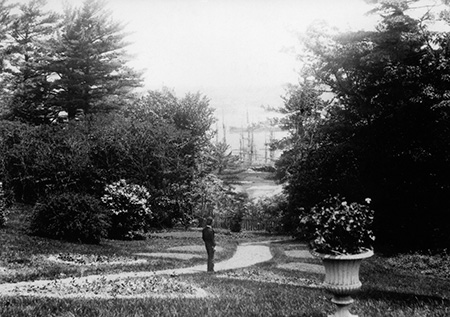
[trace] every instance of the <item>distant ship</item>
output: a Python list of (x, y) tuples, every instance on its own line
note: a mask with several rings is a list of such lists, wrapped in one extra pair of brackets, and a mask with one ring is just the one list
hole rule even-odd
[(245, 127), (234, 127), (232, 126), (227, 129), (226, 142), (231, 148), (232, 154), (238, 156), (240, 163), (246, 166), (258, 166), (262, 165), (273, 166), (275, 162), (281, 155), (282, 151), (275, 148), (272, 145), (275, 140), (280, 140), (286, 136), (287, 132), (276, 126), (271, 125), (267, 123), (260, 123), (258, 124), (250, 124)]

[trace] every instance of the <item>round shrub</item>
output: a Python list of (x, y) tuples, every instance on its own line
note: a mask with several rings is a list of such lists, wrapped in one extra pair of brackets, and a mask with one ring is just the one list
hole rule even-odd
[(35, 235), (68, 241), (95, 244), (100, 242), (101, 238), (106, 236), (109, 225), (108, 218), (100, 201), (94, 197), (86, 194), (70, 193), (57, 194), (50, 196), (46, 200), (36, 204), (33, 212), (33, 216), (31, 224), (31, 230)]
[(243, 213), (238, 211), (239, 212), (234, 213), (231, 219), (230, 226), (230, 231), (233, 232), (241, 232), (242, 228)]
[(111, 223), (109, 234), (109, 238), (124, 239), (142, 239), (142, 231), (146, 230), (152, 218), (152, 212), (149, 206), (150, 194), (147, 189), (143, 186), (135, 184), (129, 184), (122, 179), (105, 187), (105, 193), (101, 199), (110, 213)]

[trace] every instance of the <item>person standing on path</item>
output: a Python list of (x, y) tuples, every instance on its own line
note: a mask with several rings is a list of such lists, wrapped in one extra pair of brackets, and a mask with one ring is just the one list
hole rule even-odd
[(208, 257), (207, 264), (207, 271), (210, 272), (214, 272), (214, 256), (216, 243), (215, 242), (215, 235), (214, 231), (212, 227), (213, 219), (212, 217), (208, 217), (206, 220), (206, 225), (202, 231), (202, 238), (205, 243), (205, 245)]

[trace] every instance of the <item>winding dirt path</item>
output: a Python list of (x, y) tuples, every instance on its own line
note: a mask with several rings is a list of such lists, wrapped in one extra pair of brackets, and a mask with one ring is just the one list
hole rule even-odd
[[(204, 265), (200, 265), (184, 268), (155, 271), (133, 272), (126, 272), (114, 274), (100, 275), (91, 275), (83, 277), (73, 277), (55, 280), (42, 280), (13, 283), (0, 284), (0, 296), (5, 296), (30, 295), (39, 296), (39, 294), (29, 294), (30, 288), (51, 288), (53, 284), (63, 285), (66, 284), (68, 285), (92, 283), (99, 280), (106, 281), (116, 281), (128, 278), (150, 277), (156, 275), (176, 275), (206, 272), (206, 260)], [(273, 257), (271, 253), (269, 244), (275, 241), (267, 241), (263, 242), (255, 242), (238, 245), (236, 252), (230, 259), (215, 264), (215, 271), (221, 271), (247, 267), (260, 263), (268, 261)], [(54, 294), (54, 297), (61, 297), (57, 294)], [(51, 297), (51, 295), (44, 295)]]
[[(260, 263), (268, 261), (273, 257), (268, 244), (272, 241), (264, 241), (266, 242), (252, 243), (245, 243), (238, 246), (235, 254), (229, 259), (215, 264), (215, 271), (221, 271), (234, 269), (248, 267)], [(159, 271), (154, 272), (157, 274), (187, 274), (205, 272), (206, 270), (206, 263), (203, 265), (199, 265), (192, 267)]]

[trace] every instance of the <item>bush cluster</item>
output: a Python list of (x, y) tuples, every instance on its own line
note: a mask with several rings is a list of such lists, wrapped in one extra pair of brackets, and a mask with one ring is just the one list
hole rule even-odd
[(151, 196), (147, 189), (143, 186), (135, 184), (129, 184), (123, 179), (106, 186), (105, 193), (101, 199), (109, 212), (111, 223), (111, 227), (109, 231), (109, 237), (121, 239), (133, 239), (141, 232), (146, 230), (150, 223), (152, 216), (152, 212), (149, 205)]
[(0, 124), (0, 152), (3, 160), (2, 164), (4, 184), (13, 194), (16, 201), (33, 204), (42, 198), (52, 193), (64, 191), (83, 192), (88, 192), (95, 195), (101, 192), (103, 188), (103, 183), (97, 169), (92, 160), (92, 143), (84, 125), (78, 124), (72, 124), (65, 126), (31, 126), (23, 123), (3, 121)]
[(242, 227), (243, 213), (239, 211), (237, 211), (232, 215), (230, 225), (230, 231), (233, 232), (241, 232)]
[(283, 194), (278, 194), (276, 195), (262, 198), (255, 201), (248, 205), (248, 208), (247, 212), (250, 217), (259, 221), (267, 231), (282, 234), (291, 233), (292, 225), (293, 221), (291, 219), (291, 215), (286, 212), (287, 202), (287, 197)]
[(35, 206), (31, 223), (31, 229), (32, 233), (37, 235), (51, 238), (84, 243), (99, 243), (102, 237), (106, 237), (109, 227), (109, 220), (104, 208), (100, 200), (90, 195), (69, 192), (67, 193), (50, 195), (45, 201), (38, 202)]
[[(208, 129), (213, 121), (212, 112), (206, 99), (199, 94), (191, 95), (179, 100), (169, 91), (149, 92), (148, 97), (134, 100), (118, 111), (98, 116), (87, 114), (82, 120), (51, 124), (32, 125), (16, 121), (0, 120), (0, 179), (15, 201), (30, 204), (40, 203), (35, 213), (40, 216), (35, 219), (34, 232), (44, 235), (53, 235), (46, 231), (43, 220), (51, 222), (50, 227), (58, 225), (59, 218), (65, 218), (72, 205), (60, 208), (61, 217), (55, 215), (57, 208), (49, 204), (63, 193), (69, 193), (74, 201), (87, 194), (99, 200), (104, 197), (103, 206), (111, 209), (108, 215), (111, 226), (107, 236), (118, 238), (135, 237), (150, 226), (173, 226), (175, 219), (186, 219), (194, 217), (200, 198), (191, 193), (201, 192), (195, 179), (201, 179), (215, 169), (214, 160), (204, 153), (210, 151), (211, 144)], [(80, 232), (75, 240), (99, 240), (85, 238)], [(127, 184), (115, 181), (127, 179)], [(64, 237), (59, 233), (52, 236)], [(203, 171), (197, 171), (201, 165)]]

